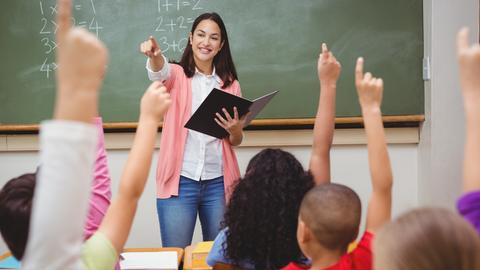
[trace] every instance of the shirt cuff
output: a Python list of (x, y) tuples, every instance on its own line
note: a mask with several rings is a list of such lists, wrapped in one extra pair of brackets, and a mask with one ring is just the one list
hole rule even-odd
[(48, 120), (41, 123), (41, 138), (45, 138), (58, 139), (70, 141), (87, 141), (95, 145), (97, 138), (97, 131), (94, 124), (90, 124), (82, 122), (62, 120)]
[(163, 68), (159, 71), (153, 71), (150, 67), (150, 58), (147, 58), (146, 67), (149, 79), (152, 81), (163, 81), (167, 79), (169, 75), (170, 71), (170, 66), (166, 57), (162, 54), (163, 60), (164, 58), (164, 63)]

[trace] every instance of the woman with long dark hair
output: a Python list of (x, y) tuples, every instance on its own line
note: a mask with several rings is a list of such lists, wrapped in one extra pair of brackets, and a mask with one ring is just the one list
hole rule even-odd
[(229, 136), (222, 140), (187, 129), (183, 127), (192, 114), (197, 109), (214, 87), (235, 95), (242, 96), (230, 50), (228, 37), (225, 26), (220, 16), (215, 13), (205, 13), (196, 18), (192, 26), (187, 45), (179, 63), (168, 63), (155, 39), (151, 37), (140, 45), (140, 51), (148, 56), (147, 67), (149, 79), (163, 81), (171, 95), (172, 104), (164, 119), (157, 171), (157, 208), (163, 246), (185, 247), (191, 243), (197, 215), (198, 213), (202, 227), (203, 240), (213, 240), (219, 231), (230, 186), (240, 175), (237, 160), (232, 147), (241, 144), (244, 118), (239, 119), (237, 110), (233, 107), (234, 115), (230, 115), (226, 110), (216, 118), (217, 123), (227, 131)]

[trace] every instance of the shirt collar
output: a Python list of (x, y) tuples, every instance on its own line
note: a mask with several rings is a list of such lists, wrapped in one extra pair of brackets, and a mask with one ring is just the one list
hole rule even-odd
[(195, 74), (197, 74), (201, 76), (203, 76), (207, 78), (211, 78), (212, 77), (221, 85), (223, 81), (221, 79), (216, 73), (216, 70), (214, 65), (213, 70), (211, 75), (206, 75), (199, 71), (197, 67), (195, 67)]

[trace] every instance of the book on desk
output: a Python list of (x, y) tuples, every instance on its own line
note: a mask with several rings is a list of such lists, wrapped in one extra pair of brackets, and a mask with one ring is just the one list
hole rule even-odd
[(177, 270), (178, 268), (177, 252), (173, 251), (161, 251), (157, 252), (124, 252), (121, 254), (120, 267), (123, 270), (137, 270), (141, 269), (146, 270)]

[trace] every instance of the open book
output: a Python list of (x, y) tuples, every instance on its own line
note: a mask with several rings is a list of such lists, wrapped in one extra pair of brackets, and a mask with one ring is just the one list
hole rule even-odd
[(214, 88), (203, 102), (190, 118), (185, 125), (185, 127), (194, 130), (220, 139), (224, 138), (228, 135), (227, 131), (220, 126), (215, 121), (217, 111), (225, 118), (225, 114), (223, 113), (222, 108), (225, 108), (233, 119), (234, 112), (233, 108), (236, 107), (240, 118), (249, 112), (252, 112), (247, 118), (245, 122), (246, 127), (279, 91), (274, 91), (252, 101), (239, 97), (218, 89)]
[(125, 252), (120, 255), (124, 258), (120, 261), (120, 268), (123, 270), (129, 270), (140, 269), (144, 270), (148, 269), (163, 270), (178, 270), (177, 257), (178, 256), (176, 251), (160, 251), (158, 252)]

